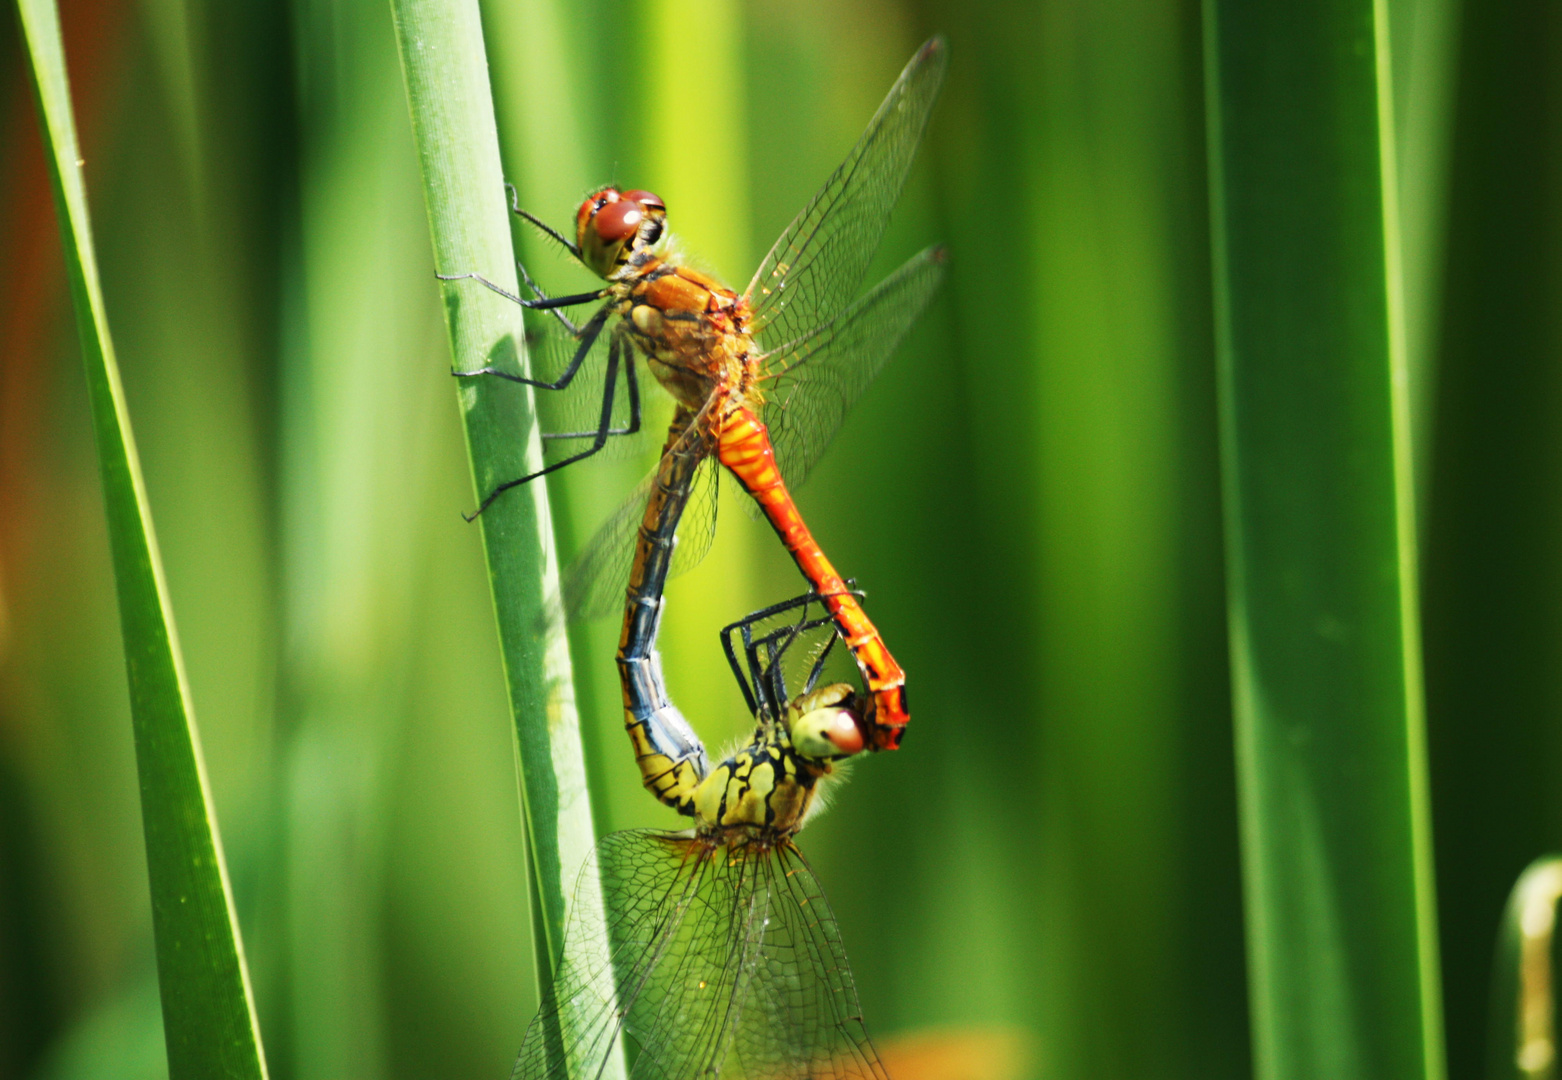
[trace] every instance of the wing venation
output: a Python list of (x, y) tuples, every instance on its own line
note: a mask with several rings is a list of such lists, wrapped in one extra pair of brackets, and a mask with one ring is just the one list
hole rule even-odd
[(910, 61), (850, 153), (772, 246), (745, 293), (754, 313), (753, 325), (762, 342), (770, 345), (798, 338), (838, 313), (857, 292), (902, 189), (946, 72), (948, 47), (941, 37), (929, 40)]
[(840, 314), (799, 340), (788, 343), (766, 358), (765, 400), (760, 413), (769, 431), (784, 480), (794, 489), (805, 480), (850, 410), (898, 346), (941, 282), (947, 260), (943, 247), (931, 247), (918, 254)]
[(571, 911), (559, 972), (525, 1038), (512, 1080), (557, 1080), (627, 1076), (631, 1080), (693, 1080), (717, 1075), (734, 1080), (889, 1080), (863, 1028), (856, 992), (833, 915), (807, 862), (789, 842), (771, 848), (718, 845), (692, 835), (630, 830), (605, 837), (582, 873), (599, 875), (606, 914)]

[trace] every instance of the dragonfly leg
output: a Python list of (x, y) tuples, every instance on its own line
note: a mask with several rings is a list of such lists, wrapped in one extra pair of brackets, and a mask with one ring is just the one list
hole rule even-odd
[(626, 346), (624, 359), (626, 380), (630, 411), (630, 417), (628, 427), (622, 434), (633, 434), (639, 431), (641, 423), (641, 402), (639, 392), (634, 354)]
[(576, 245), (550, 226), (519, 206), (518, 192), (514, 185), (506, 182), (505, 187), (510, 196), (509, 205), (511, 212), (522, 218), (569, 251), (575, 258), (580, 259), (580, 252)]
[[(619, 354), (623, 360), (629, 400), (630, 415), (627, 425), (622, 428), (607, 428), (605, 436), (626, 436), (638, 433), (641, 425), (641, 408), (636, 371), (633, 354), (620, 339), (614, 338), (610, 344), (610, 350)], [(596, 438), (604, 433), (600, 428), (592, 431), (543, 433), (541, 437), (546, 440), (553, 439)], [(607, 402), (604, 411), (606, 415), (610, 415), (613, 386), (610, 380), (606, 387)], [(610, 354), (610, 365), (616, 365), (616, 360)]]
[[(533, 294), (535, 299), (541, 301), (549, 301), (550, 299), (530, 276), (523, 263), (517, 260), (516, 267), (524, 283)], [(562, 307), (567, 305), (542, 308), (551, 312), (573, 337), (579, 338), (582, 332), (580, 328), (562, 312)]]
[(506, 380), (547, 390), (561, 390), (567, 388), (582, 365), (606, 324), (610, 312), (605, 308), (595, 315), (582, 330), (579, 346), (563, 373), (555, 381), (538, 380), (518, 375), (495, 368), (487, 367), (471, 371), (457, 371), (451, 373), (458, 377), (472, 377), (482, 375), (493, 375)]
[[(822, 601), (832, 596), (843, 595), (840, 591), (823, 594), (812, 590), (806, 593), (753, 612), (724, 628), (721, 633), (726, 635), (741, 627), (750, 626), (781, 613), (795, 608)], [(855, 588), (856, 579), (846, 579), (848, 588), (845, 592), (862, 599), (867, 594)]]
[(448, 275), (435, 273), (436, 280), (455, 282), (453, 281), (473, 280), (494, 292), (524, 308), (532, 310), (552, 310), (559, 307), (572, 306), (591, 302), (602, 298), (603, 290), (552, 298), (542, 297), (531, 300), (524, 299), (509, 291), (480, 274), (474, 272)]
[[(616, 339), (610, 348), (604, 383), (604, 395), (600, 423), (592, 445), (584, 450), (522, 477), (500, 484), (484, 498), (475, 512), (462, 516), (469, 522), (474, 521), (503, 493), (571, 464), (592, 456), (601, 450), (606, 444), (611, 425), (611, 416), (620, 350), (620, 344)], [(573, 362), (571, 368), (578, 367), (578, 362)]]
[[(822, 604), (826, 598), (814, 590), (756, 611), (723, 628), (720, 637), (725, 655), (751, 712), (769, 711), (773, 714), (785, 705), (789, 697), (779, 659), (801, 634), (831, 623), (834, 619), (828, 614), (810, 619), (807, 610), (814, 603)], [(788, 611), (801, 608), (797, 621), (756, 638), (752, 630), (757, 624)], [(819, 677), (837, 638), (832, 637), (813, 664), (803, 692), (812, 691)], [(736, 641), (742, 637), (744, 661), (738, 659)], [(864, 594), (851, 587), (851, 594), (861, 598)]]
[(479, 274), (473, 273), (446, 275), (435, 273), (436, 280), (449, 281), (474, 280), (490, 290), (519, 305), (526, 306), (525, 300)]

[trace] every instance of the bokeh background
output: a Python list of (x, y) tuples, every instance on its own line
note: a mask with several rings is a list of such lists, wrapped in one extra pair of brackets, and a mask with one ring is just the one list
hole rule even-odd
[[(903, 751), (862, 763), (834, 807), (803, 839), (839, 916), (871, 1028), (888, 1049), (965, 1047), (987, 1077), (1241, 1077), (1250, 1073), (1223, 594), (1199, 4), (1190, 0), (937, 3), (933, 0), (502, 0), (484, 12), (509, 172), (528, 207), (563, 225), (583, 191), (605, 180), (658, 191), (690, 250), (735, 284), (851, 144), (915, 45), (936, 30), (951, 38), (952, 75), (874, 275), (937, 238), (953, 251), (945, 292), (854, 413), (799, 501), (833, 560), (869, 590), (871, 611), (910, 674), (916, 718)], [(273, 1076), (285, 1079), (505, 1076), (536, 1001), (510, 732), (478, 535), (457, 516), (472, 503), (389, 8), (377, 0), (62, 0), (62, 13), (105, 286), (234, 881)], [(1391, 6), (1418, 446), (1429, 714), (1447, 1032), (1453, 1076), (1479, 1073), (1495, 927), (1507, 889), (1529, 859), (1562, 843), (1562, 555), (1562, 8), (1545, 0), (1396, 0)], [(164, 1068), (129, 718), (97, 473), (56, 226), (14, 20), (0, 19), (0, 1077), (157, 1077)], [(720, 625), (798, 590), (798, 580), (765, 527), (730, 511), (706, 564), (673, 585), (664, 643), (672, 692), (711, 744), (727, 743), (748, 720), (715, 644)], [(573, 635), (598, 829), (674, 822), (640, 791), (621, 731), (609, 620)], [(553, 486), (566, 556), (647, 464), (622, 460), (576, 471)], [(525, 257), (557, 289), (575, 280), (560, 258), (525, 237)]]

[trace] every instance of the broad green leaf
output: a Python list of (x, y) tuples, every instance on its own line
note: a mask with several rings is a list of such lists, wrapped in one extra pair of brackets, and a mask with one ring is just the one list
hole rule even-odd
[(41, 117), (85, 364), (104, 493), (130, 693), (168, 1066), (173, 1080), (213, 1077), (264, 1078), (266, 1072), (240, 938), (159, 555), (104, 308), (92, 240), (57, 13), (53, 0), (19, 0), (19, 9)]
[(1409, 402), (1400, 279), (1392, 94), (1384, 4), (1343, 0), (1320, 5), (1258, 5), (1210, 0), (1205, 4), (1208, 115), (1231, 642), (1249, 938), (1249, 969), (1257, 1075), (1267, 1080), (1442, 1077), (1443, 1061), (1421, 683)]

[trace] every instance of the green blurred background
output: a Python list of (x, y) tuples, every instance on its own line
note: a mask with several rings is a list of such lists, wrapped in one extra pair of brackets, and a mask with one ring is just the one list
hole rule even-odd
[[(910, 674), (916, 719), (903, 751), (862, 763), (832, 810), (803, 838), (842, 924), (871, 1029), (881, 1040), (1021, 1032), (1028, 1076), (1243, 1077), (1249, 1069), (1218, 491), (1200, 8), (1191, 0), (994, 2), (505, 0), (484, 12), (509, 173), (528, 207), (563, 225), (586, 188), (608, 180), (659, 192), (688, 248), (740, 286), (770, 241), (849, 147), (908, 56), (934, 30), (951, 38), (951, 78), (875, 272), (940, 238), (954, 255), (946, 292), (854, 413), (799, 501), (834, 562), (870, 590), (872, 614)], [(64, 0), (61, 6), (105, 283), (234, 882), (273, 1076), (287, 1079), (504, 1076), (536, 1001), (510, 733), (478, 534), (459, 520), (471, 499), (390, 12), (380, 0)], [(1393, 27), (1417, 434), (1437, 870), (1451, 1074), (1474, 1077), (1482, 1063), (1492, 945), (1506, 890), (1530, 858), (1561, 844), (1562, 585), (1562, 8), (1550, 2), (1395, 1)], [(0, 23), (0, 1078), (155, 1077), (164, 1069), (130, 729), (97, 472), (56, 227), (14, 20)], [(715, 643), (719, 626), (800, 586), (767, 528), (731, 511), (704, 566), (673, 584), (664, 644), (672, 692), (710, 744), (723, 745), (748, 721)], [(675, 822), (640, 791), (620, 726), (611, 619), (573, 636), (599, 829)], [(620, 460), (577, 470), (554, 485), (566, 557), (646, 465)], [(579, 279), (528, 236), (524, 254), (550, 287)]]

